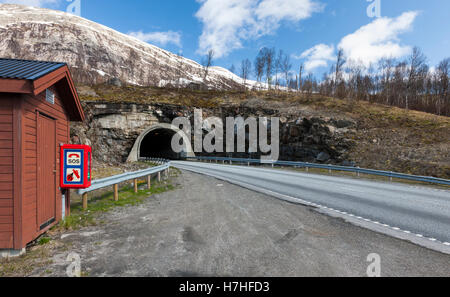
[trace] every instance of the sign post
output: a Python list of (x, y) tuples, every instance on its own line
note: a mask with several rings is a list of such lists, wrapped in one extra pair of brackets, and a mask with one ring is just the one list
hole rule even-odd
[(90, 146), (82, 145), (61, 145), (61, 169), (60, 186), (64, 189), (84, 189), (91, 186), (92, 155), (92, 150)]

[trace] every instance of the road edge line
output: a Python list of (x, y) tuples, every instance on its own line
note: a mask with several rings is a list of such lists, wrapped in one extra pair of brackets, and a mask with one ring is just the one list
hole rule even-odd
[(345, 221), (356, 226), (360, 227), (398, 239), (402, 240), (439, 252), (450, 255), (450, 245), (446, 245), (449, 243), (440, 242), (433, 238), (428, 238), (422, 235), (398, 228), (399, 227), (394, 227), (367, 219), (351, 214), (337, 210), (299, 198), (294, 197), (265, 189), (262, 189), (252, 185), (228, 178), (187, 168), (182, 168), (182, 165), (171, 165), (175, 167), (200, 174), (210, 176), (242, 187), (250, 190), (268, 195), (290, 203), (299, 204), (317, 209), (317, 212), (337, 218), (341, 218)]

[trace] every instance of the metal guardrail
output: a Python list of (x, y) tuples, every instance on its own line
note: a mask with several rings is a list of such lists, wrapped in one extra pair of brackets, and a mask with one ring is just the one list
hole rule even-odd
[(432, 177), (411, 175), (407, 174), (385, 171), (352, 167), (332, 165), (311, 163), (290, 161), (263, 161), (259, 159), (231, 158), (221, 157), (189, 157), (186, 159), (195, 160), (229, 162), (231, 165), (233, 162), (240, 163), (244, 163), (248, 165), (253, 164), (270, 165), (291, 166), (304, 168), (308, 169), (309, 168), (326, 169), (330, 171), (340, 171), (353, 172), (358, 174), (365, 174), (389, 177), (392, 181), (392, 178), (405, 179), (415, 181), (425, 182), (444, 185), (450, 185), (450, 180), (446, 179)]
[(154, 173), (158, 175), (158, 181), (161, 181), (161, 172), (166, 172), (166, 175), (168, 175), (170, 166), (170, 161), (162, 159), (155, 159), (150, 161), (158, 162), (163, 165), (153, 167), (146, 169), (133, 172), (129, 172), (100, 179), (96, 180), (93, 180), (90, 187), (86, 189), (81, 189), (76, 192), (82, 196), (83, 200), (83, 209), (87, 209), (87, 194), (92, 191), (108, 187), (113, 185), (114, 191), (114, 200), (118, 202), (118, 185), (123, 182), (133, 180), (135, 194), (138, 192), (137, 183), (138, 179), (143, 177), (147, 177), (147, 186), (149, 190), (151, 187), (151, 177)]
[(139, 161), (144, 161), (151, 162), (157, 164), (164, 164), (169, 162), (171, 161), (163, 158), (162, 158), (142, 157), (141, 158), (140, 156)]

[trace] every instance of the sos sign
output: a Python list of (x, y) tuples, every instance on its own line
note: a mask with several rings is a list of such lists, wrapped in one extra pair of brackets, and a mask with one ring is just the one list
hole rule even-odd
[(82, 145), (62, 145), (60, 155), (61, 153), (61, 168), (60, 172), (61, 172), (60, 184), (61, 188), (70, 189), (72, 188), (77, 189), (82, 189), (90, 187), (91, 183), (92, 157), (92, 150), (90, 146)]

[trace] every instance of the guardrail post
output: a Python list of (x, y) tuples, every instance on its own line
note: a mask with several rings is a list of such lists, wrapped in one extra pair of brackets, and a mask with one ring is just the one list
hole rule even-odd
[(393, 180), (392, 174), (393, 172), (391, 170), (390, 175), (391, 173), (390, 178), (390, 182), (394, 181)]
[(158, 172), (158, 182), (161, 182), (161, 172)]
[(134, 184), (134, 193), (138, 193), (138, 180), (136, 179), (135, 178), (133, 182)]
[(148, 175), (147, 178), (147, 187), (150, 191), (151, 187), (151, 175)]
[[(357, 171), (357, 176), (360, 177), (360, 173), (361, 172)], [(361, 167), (356, 167), (359, 169)]]
[(119, 200), (118, 191), (118, 184), (114, 184), (113, 186), (114, 194), (114, 201), (118, 201)]
[(306, 167), (306, 172), (309, 172), (309, 167)]
[(248, 162), (247, 165), (250, 166), (250, 162)]
[(88, 207), (88, 193), (84, 193), (82, 196), (82, 200), (83, 208), (85, 211)]
[(232, 160), (230, 160), (230, 165), (232, 165)]

